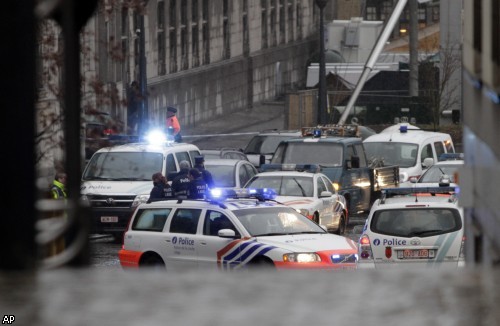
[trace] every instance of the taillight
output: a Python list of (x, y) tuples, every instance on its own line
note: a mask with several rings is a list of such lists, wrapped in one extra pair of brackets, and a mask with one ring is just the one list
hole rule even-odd
[(368, 236), (367, 235), (363, 235), (360, 237), (359, 244), (359, 257), (362, 259), (372, 259), (372, 252), (370, 240)]
[(466, 238), (464, 235), (462, 238), (460, 250), (459, 254), (459, 258), (464, 259), (465, 257), (465, 244)]

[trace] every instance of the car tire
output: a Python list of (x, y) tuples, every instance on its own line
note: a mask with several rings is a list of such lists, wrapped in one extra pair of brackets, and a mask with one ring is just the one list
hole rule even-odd
[(275, 266), (273, 262), (269, 259), (264, 257), (258, 257), (253, 260), (247, 265), (249, 270), (264, 270), (266, 271), (271, 270), (275, 270)]
[(341, 235), (345, 234), (346, 228), (346, 220), (345, 215), (346, 214), (342, 213), (339, 219), (339, 223), (337, 231), (336, 230), (335, 234)]
[(163, 260), (159, 257), (155, 255), (148, 255), (141, 259), (140, 267), (143, 268), (165, 269), (165, 264)]

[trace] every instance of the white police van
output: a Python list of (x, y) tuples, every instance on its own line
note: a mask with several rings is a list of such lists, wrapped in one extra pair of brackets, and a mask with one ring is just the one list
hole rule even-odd
[(440, 156), (445, 153), (455, 153), (455, 148), (451, 136), (445, 133), (425, 131), (407, 123), (401, 123), (390, 127), (378, 134), (373, 135), (365, 139), (363, 143), (368, 159), (372, 163), (376, 161), (383, 163), (383, 165), (395, 165), (399, 166), (399, 178), (400, 186), (408, 186), (410, 178), (418, 179), (423, 172), (437, 161)]
[(114, 235), (120, 241), (132, 214), (139, 204), (148, 200), (150, 192), (153, 186), (152, 181), (152, 175), (157, 172), (162, 172), (169, 179), (179, 171), (179, 163), (184, 160), (194, 166), (194, 157), (200, 155), (200, 151), (198, 147), (192, 144), (167, 141), (162, 134), (155, 135), (151, 134), (144, 142), (127, 144), (103, 148), (94, 153), (84, 170), (81, 181), (81, 197), (83, 202), (89, 206), (92, 218), (90, 233), (110, 234)]
[(427, 187), (395, 188), (383, 190), (383, 197), (374, 203), (364, 226), (363, 231), (359, 239), (359, 257), (358, 268), (377, 269), (410, 268), (424, 268), (457, 269), (465, 266), (464, 247), (465, 242), (463, 209), (459, 206), (456, 195), (457, 191), (456, 187), (444, 186), (442, 187)]
[(326, 232), (326, 228), (322, 227), (290, 207), (279, 203), (272, 199), (277, 195), (271, 190), (255, 189), (216, 189), (212, 189), (206, 199), (188, 200), (170, 199), (141, 204), (137, 209), (124, 236), (123, 245), (118, 254), (121, 266), (125, 269), (134, 269), (153, 266), (167, 271), (183, 272), (187, 269), (244, 270), (255, 268), (322, 270), (350, 270), (356, 268), (357, 256), (357, 245), (352, 239)]

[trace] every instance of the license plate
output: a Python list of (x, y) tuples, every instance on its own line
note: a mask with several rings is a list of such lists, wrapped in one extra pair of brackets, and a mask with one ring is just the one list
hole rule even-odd
[(118, 221), (118, 216), (101, 216), (101, 222), (104, 223), (117, 223)]
[(407, 249), (403, 250), (399, 250), (397, 253), (398, 259), (431, 259), (435, 258), (435, 250), (431, 249)]

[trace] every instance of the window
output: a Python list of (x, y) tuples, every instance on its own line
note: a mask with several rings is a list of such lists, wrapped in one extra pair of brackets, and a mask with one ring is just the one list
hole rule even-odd
[(230, 229), (235, 231), (238, 236), (239, 234), (235, 227), (228, 217), (221, 213), (216, 211), (208, 210), (206, 214), (204, 223), (203, 232), (204, 235), (217, 236), (219, 230), (224, 229)]
[(129, 63), (128, 58), (129, 58), (128, 53), (128, 45), (129, 47), (128, 38), (129, 29), (128, 8), (122, 8), (121, 15), (121, 54), (122, 58), (121, 63), (121, 72), (122, 80), (126, 80), (128, 76)]
[(491, 44), (492, 48), (491, 57), (493, 62), (500, 66), (500, 9), (500, 3), (497, 1), (492, 1), (492, 21), (491, 19), (492, 26), (491, 30), (492, 36), (492, 40)]
[(248, 0), (243, 0), (242, 25), (243, 23), (243, 53), (248, 56), (249, 50), (249, 33), (248, 12)]
[(190, 163), (190, 167), (191, 166), (193, 165), (190, 158), (188, 153), (186, 152), (176, 152), (175, 155), (177, 159), (178, 162), (184, 161), (184, 160)]
[(300, 3), (300, 1), (297, 1), (296, 9), (297, 21), (297, 39), (302, 39), (303, 35), (303, 28), (302, 26), (303, 22), (302, 15), (302, 11)]
[(474, 50), (480, 53), (482, 52), (482, 44), (481, 40), (482, 36), (482, 0), (474, 0), (473, 9), (473, 46)]
[(421, 151), (421, 160), (422, 164), (424, 160), (426, 158), (433, 158), (433, 155), (432, 148), (431, 144), (428, 144), (424, 146)]
[(371, 7), (371, 6), (366, 8), (366, 20), (374, 21), (377, 20), (377, 14), (376, 7)]
[(330, 193), (335, 194), (336, 192), (334, 187), (333, 186), (332, 182), (328, 179), (324, 177), (322, 177), (322, 178), (326, 185), (327, 189), (327, 191), (332, 192)]
[(288, 32), (288, 42), (292, 42), (294, 39), (294, 9), (293, 0), (287, 0), (287, 15), (288, 15), (287, 19), (288, 25), (288, 29), (287, 34)]
[(441, 142), (436, 142), (435, 141), (434, 146), (436, 152), (436, 156), (439, 160), (440, 155), (444, 153), (445, 153), (445, 149), (443, 143)]
[(209, 39), (210, 41), (209, 24), (209, 0), (203, 0), (202, 13), (202, 33), (203, 55), (203, 64), (209, 64), (210, 62), (210, 44)]
[(179, 208), (175, 212), (170, 225), (170, 233), (177, 233), (196, 234), (198, 222), (201, 213), (201, 209), (195, 209)]
[(176, 72), (177, 70), (177, 21), (176, 4), (176, 0), (170, 0), (169, 15), (169, 43), (170, 41), (169, 50), (170, 48), (169, 55), (169, 72)]
[(165, 17), (164, 2), (158, 2), (157, 9), (157, 34), (158, 54), (157, 52), (158, 58), (158, 75), (164, 75), (166, 72), (166, 47), (165, 32), (164, 28), (165, 26), (164, 21), (165, 23)]
[(381, 20), (385, 21), (389, 19), (392, 13), (394, 5), (393, 5), (392, 1), (384, 1), (382, 5), (382, 8), (380, 18)]
[(276, 8), (275, 3), (276, 0), (270, 0), (270, 8), (269, 6), (270, 14), (270, 28), (271, 46), (276, 46), (277, 44), (277, 17), (277, 12)]
[(286, 30), (285, 11), (284, 0), (279, 0), (279, 29), (280, 43), (286, 43), (286, 33), (285, 28)]
[(267, 16), (267, 0), (261, 0), (261, 30), (262, 48), (267, 48), (268, 46), (268, 37)]
[(177, 168), (176, 167), (174, 158), (173, 154), (169, 154), (167, 155), (166, 164), (166, 175), (168, 176), (169, 173), (177, 172)]
[(231, 54), (230, 47), (230, 15), (229, 4), (228, 0), (223, 0), (223, 53), (222, 55), (224, 59), (229, 59)]
[(355, 144), (356, 154), (360, 160), (360, 167), (365, 167), (367, 166), (366, 157), (364, 150), (364, 147), (360, 144), (356, 145)]
[(317, 192), (318, 190), (317, 196), (319, 197), (323, 191), (327, 191), (326, 185), (324, 183), (321, 178), (317, 178), (316, 182), (317, 186)]
[(145, 231), (162, 232), (167, 218), (172, 209), (168, 208), (166, 209), (142, 210), (137, 213), (134, 222), (132, 226), (132, 230)]
[(199, 66), (200, 62), (199, 55), (199, 27), (198, 23), (199, 19), (198, 4), (198, 0), (192, 0), (192, 17), (191, 24), (192, 46), (192, 66), (195, 67)]
[(188, 25), (187, 18), (187, 1), (181, 1), (181, 13), (180, 18), (181, 16), (180, 29), (181, 63), (181, 69), (184, 70), (188, 69), (188, 28), (187, 23)]

